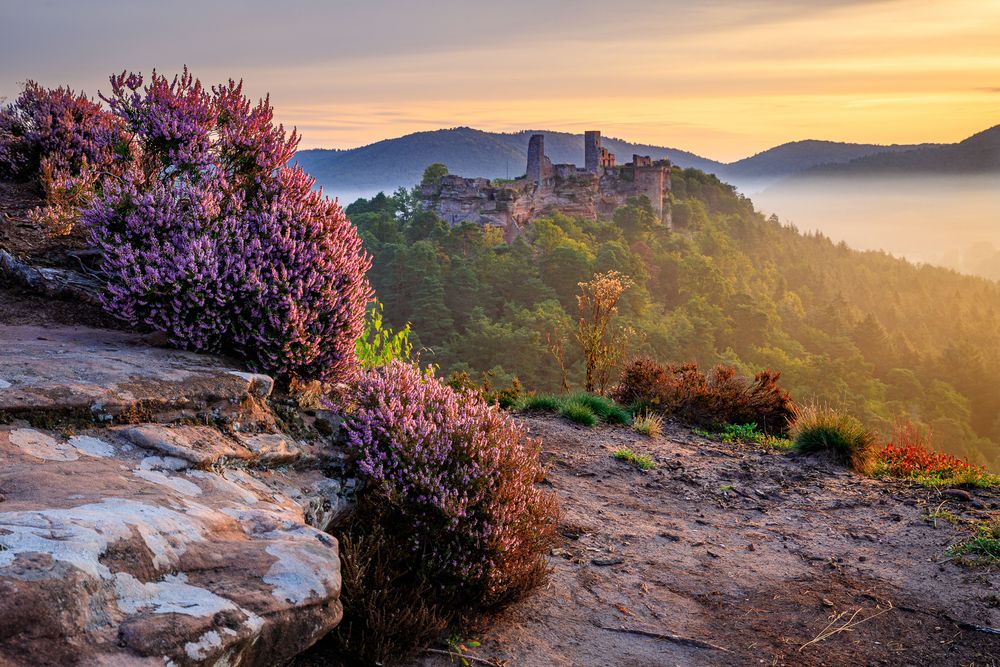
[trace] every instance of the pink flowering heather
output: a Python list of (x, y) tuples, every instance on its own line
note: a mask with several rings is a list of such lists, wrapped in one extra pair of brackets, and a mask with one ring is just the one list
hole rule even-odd
[(509, 415), (471, 393), (459, 393), (412, 365), (396, 361), (365, 373), (356, 384), (355, 405), (346, 420), (346, 434), (361, 476), (367, 483), (384, 520), (408, 546), (424, 568), (446, 587), (493, 602), (511, 597), (536, 583), (544, 567), (542, 557), (553, 535), (556, 511), (553, 498), (534, 487), (541, 474), (539, 459), (540, 446)]
[(141, 75), (125, 73), (111, 77), (112, 93), (103, 98), (133, 136), (137, 156), (134, 167), (104, 189), (103, 195), (81, 214), (94, 243), (102, 249), (108, 284), (106, 308), (130, 322), (163, 331), (178, 346), (196, 350), (237, 354), (256, 369), (284, 376), (332, 380), (355, 368), (354, 347), (372, 291), (364, 275), (371, 265), (354, 228), (338, 204), (313, 189), (314, 180), (297, 166), (289, 166), (299, 140), (273, 124), (272, 109), (266, 99), (253, 106), (242, 92), (242, 83), (229, 82), (208, 90), (186, 70), (172, 80), (155, 73), (144, 87)]
[(107, 169), (113, 159), (115, 152), (125, 140), (118, 119), (84, 94), (78, 94), (67, 87), (47, 89), (32, 81), (28, 81), (17, 99), (0, 110), (0, 174), (16, 178), (31, 178), (38, 175), (44, 160), (54, 163), (65, 174), (76, 177), (87, 165), (96, 169)]

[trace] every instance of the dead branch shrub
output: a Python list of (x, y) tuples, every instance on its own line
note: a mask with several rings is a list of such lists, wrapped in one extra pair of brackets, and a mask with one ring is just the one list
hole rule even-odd
[(705, 373), (694, 363), (662, 366), (652, 359), (640, 358), (627, 365), (612, 395), (618, 402), (660, 411), (690, 425), (708, 428), (717, 428), (726, 424), (742, 424), (755, 423), (762, 432), (769, 434), (786, 434), (795, 406), (787, 391), (778, 386), (781, 372), (766, 370), (757, 373), (752, 380), (737, 375), (734, 368), (720, 365)]
[(310, 653), (310, 657), (326, 664), (331, 661), (354, 665), (387, 665), (404, 659), (435, 641), (454, 620), (454, 610), (436, 598), (433, 583), (418, 569), (413, 568), (412, 554), (400, 549), (384, 527), (370, 521), (370, 512), (361, 508), (351, 527), (339, 536), (341, 562), (343, 617), (341, 624)]

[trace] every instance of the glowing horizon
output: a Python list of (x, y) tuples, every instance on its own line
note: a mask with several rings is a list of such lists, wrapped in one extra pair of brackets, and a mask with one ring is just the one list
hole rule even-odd
[(791, 0), (753, 0), (730, 7), (718, 2), (691, 3), (638, 0), (611, 14), (605, 2), (582, 0), (572, 3), (512, 0), (502, 6), (481, 7), (445, 0), (415, 5), (397, 0), (330, 8), (324, 3), (300, 0), (279, 9), (264, 1), (136, 6), (116, 0), (95, 0), (84, 5), (1, 0), (4, 17), (0, 30), (0, 96), (13, 97), (19, 82), (31, 77), (49, 85), (67, 84), (92, 94), (107, 88), (106, 75), (122, 69), (176, 71), (186, 62), (205, 83), (241, 76), (254, 96), (269, 92), (279, 120), (303, 134), (302, 148), (351, 148), (414, 132), (459, 126), (507, 132), (529, 129), (576, 132), (591, 128), (629, 141), (674, 147), (727, 163), (788, 141), (811, 139), (865, 143), (954, 143), (1000, 122), (1000, 4), (991, 0), (919, 1), (830, 0), (801, 6)]

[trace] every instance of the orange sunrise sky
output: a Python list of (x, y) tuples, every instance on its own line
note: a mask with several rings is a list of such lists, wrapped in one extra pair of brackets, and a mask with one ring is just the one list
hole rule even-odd
[(270, 92), (279, 120), (299, 127), (304, 147), (352, 147), (411, 132), (463, 125), (496, 131), (602, 129), (605, 135), (685, 149), (716, 159), (731, 161), (783, 142), (807, 138), (880, 143), (953, 142), (1000, 122), (1000, 0), (798, 2), (791, 0), (748, 0), (736, 8), (712, 1), (556, 2), (512, 0), (504, 3), (450, 2), (134, 2), (94, 0), (69, 9), (40, 1), (0, 0), (0, 96), (16, 96), (19, 82), (31, 77), (49, 85), (65, 83), (92, 93), (107, 86), (107, 74), (120, 69), (176, 71), (186, 62), (205, 83), (241, 76), (254, 96)]

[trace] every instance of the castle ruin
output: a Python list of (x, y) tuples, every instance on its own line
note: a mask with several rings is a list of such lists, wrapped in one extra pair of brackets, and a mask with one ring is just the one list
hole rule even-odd
[(572, 164), (553, 164), (545, 154), (544, 134), (535, 134), (529, 138), (525, 176), (511, 181), (494, 183), (484, 178), (466, 178), (455, 175), (443, 176), (438, 184), (422, 186), (420, 194), (423, 205), (452, 225), (468, 222), (503, 227), (506, 238), (514, 238), (531, 219), (554, 212), (591, 219), (607, 219), (631, 197), (647, 196), (660, 220), (669, 219), (666, 198), (670, 188), (670, 162), (666, 160), (653, 160), (648, 156), (633, 155), (630, 163), (616, 165), (615, 156), (601, 145), (601, 132), (588, 130), (584, 136), (584, 168)]

